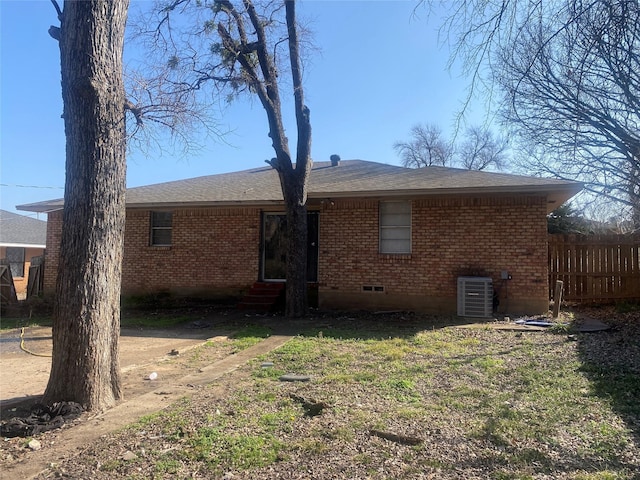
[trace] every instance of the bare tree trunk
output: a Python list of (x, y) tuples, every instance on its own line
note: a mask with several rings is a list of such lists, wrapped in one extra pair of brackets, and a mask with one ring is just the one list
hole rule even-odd
[[(245, 3), (258, 40), (256, 50), (264, 80), (259, 82), (255, 68), (245, 56), (237, 54), (238, 60), (253, 80), (252, 84), (266, 112), (269, 125), (269, 134), (276, 157), (268, 162), (278, 173), (285, 203), (287, 218), (286, 308), (285, 315), (291, 318), (305, 316), (308, 308), (307, 283), (307, 211), (306, 206), (308, 181), (312, 166), (310, 151), (311, 147), (311, 129), (309, 109), (304, 105), (304, 95), (298, 38), (296, 24), (295, 0), (284, 0), (288, 35), (289, 55), (293, 85), (297, 132), (296, 165), (292, 164), (288, 141), (284, 130), (278, 85), (277, 70), (268, 51), (265, 31), (251, 1), (247, 0)], [(219, 24), (219, 32), (227, 48), (233, 52), (236, 47), (227, 31)], [(244, 26), (239, 22), (239, 30), (244, 31)]]
[(125, 100), (122, 73), (123, 40), (129, 0), (93, 0), (89, 1), (65, 1), (59, 38), (61, 55), (62, 88), (66, 141), (66, 177), (62, 236), (54, 312), (52, 369), (43, 400), (48, 403), (56, 401), (76, 401), (91, 410), (109, 407), (122, 397), (118, 345), (120, 322), (121, 269), (125, 221)]
[(308, 309), (307, 266), (307, 239), (308, 235), (307, 224), (307, 188), (312, 166), (311, 153), (311, 127), (309, 110), (304, 103), (304, 94), (298, 36), (296, 22), (295, 1), (285, 0), (285, 6), (288, 35), (289, 55), (293, 85), (297, 132), (296, 164), (295, 169), (286, 176), (282, 184), (288, 219), (287, 225), (289, 230), (287, 260), (287, 290), (286, 313), (288, 317), (300, 317), (306, 314)]
[(289, 177), (283, 180), (283, 192), (285, 192), (285, 198), (287, 218), (287, 235), (286, 296), (285, 315), (290, 318), (298, 318), (307, 314), (308, 306), (307, 275), (307, 216), (306, 199), (301, 182), (295, 179), (296, 171), (291, 171)]

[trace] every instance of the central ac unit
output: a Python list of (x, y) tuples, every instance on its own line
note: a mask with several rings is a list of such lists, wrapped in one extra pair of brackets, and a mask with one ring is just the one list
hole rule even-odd
[(457, 302), (457, 313), (459, 316), (472, 317), (491, 317), (493, 309), (493, 292), (492, 279), (489, 277), (458, 277)]

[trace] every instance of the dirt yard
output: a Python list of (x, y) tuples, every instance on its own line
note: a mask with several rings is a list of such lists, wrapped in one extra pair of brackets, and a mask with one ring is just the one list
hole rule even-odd
[[(279, 347), (290, 339), (289, 335), (270, 334), (266, 339), (256, 342), (246, 327), (261, 322), (242, 314), (221, 316), (212, 314), (204, 318), (199, 315), (182, 326), (163, 329), (145, 328), (122, 328), (120, 340), (120, 359), (123, 375), (124, 401), (107, 411), (86, 413), (62, 428), (38, 435), (39, 448), (27, 447), (23, 438), (5, 438), (0, 451), (0, 478), (32, 478), (47, 467), (83, 450), (101, 437), (136, 421), (143, 416), (159, 411), (215, 383), (218, 378), (237, 369), (242, 364), (257, 356)], [(25, 329), (22, 342), (21, 329), (0, 333), (1, 411), (3, 420), (28, 414), (30, 406), (38, 401), (48, 382), (52, 345), (51, 328), (33, 327)], [(154, 371), (158, 376), (153, 381), (148, 377)], [(273, 331), (268, 325), (261, 330)]]
[[(189, 367), (183, 362), (176, 362), (177, 358), (186, 354), (191, 350), (209, 340), (214, 341), (225, 340), (231, 330), (200, 323), (178, 328), (160, 329), (138, 328), (122, 328), (120, 340), (121, 355), (120, 360), (122, 369), (125, 398), (130, 398), (169, 384), (174, 379), (189, 373)], [(22, 341), (20, 328), (0, 333), (0, 406), (3, 412), (15, 405), (43, 393), (48, 380), (51, 362), (52, 337), (50, 327), (25, 327)], [(155, 371), (158, 375), (157, 380), (149, 381), (149, 375)]]

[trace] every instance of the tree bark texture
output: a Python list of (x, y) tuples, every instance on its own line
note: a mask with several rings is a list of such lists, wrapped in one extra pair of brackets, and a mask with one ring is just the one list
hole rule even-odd
[(44, 398), (44, 402), (75, 401), (90, 410), (108, 408), (122, 397), (119, 361), (119, 349), (121, 268), (124, 240), (125, 214), (125, 100), (122, 70), (123, 41), (129, 0), (92, 0), (88, 1), (65, 1), (61, 22), (60, 37), (62, 88), (66, 142), (66, 174), (62, 236), (54, 311), (52, 368)]
[[(287, 256), (287, 277), (285, 313), (287, 317), (294, 318), (304, 316), (308, 310), (307, 265), (308, 232), (307, 227), (307, 188), (312, 166), (311, 153), (311, 127), (309, 110), (304, 103), (304, 92), (302, 80), (299, 45), (296, 23), (295, 0), (286, 0), (285, 5), (288, 36), (289, 54), (293, 85), (297, 132), (296, 165), (292, 168), (288, 150), (286, 167), (279, 171), (280, 179), (287, 212), (288, 241)], [(276, 133), (286, 139), (285, 132), (282, 130)]]
[(286, 292), (285, 315), (290, 318), (298, 318), (304, 316), (308, 310), (307, 275), (307, 245), (308, 241), (306, 195), (304, 186), (307, 182), (303, 182), (295, 178), (296, 170), (291, 170), (288, 175), (280, 173), (283, 192), (285, 197), (287, 220), (287, 252), (286, 275)]

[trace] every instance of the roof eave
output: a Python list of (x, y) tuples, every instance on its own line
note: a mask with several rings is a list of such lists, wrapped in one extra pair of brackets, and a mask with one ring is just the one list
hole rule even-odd
[[(126, 208), (141, 209), (139, 208), (154, 209), (181, 208), (218, 207), (258, 206), (271, 205), (279, 205), (283, 204), (283, 200), (233, 200), (235, 201), (187, 202), (126, 202)], [(62, 210), (64, 205), (54, 204), (44, 204), (35, 204), (19, 205), (15, 208), (22, 211), (41, 213), (49, 213)]]
[[(515, 186), (464, 187), (417, 189), (377, 190), (347, 191), (311, 191), (308, 195), (308, 199), (339, 198), (355, 198), (359, 197), (376, 198), (398, 198), (461, 195), (499, 195), (514, 194), (543, 195), (547, 197), (548, 203), (547, 211), (551, 212), (582, 190), (584, 184), (576, 182), (572, 182), (564, 184), (550, 184)], [(181, 202), (127, 202), (126, 207), (134, 209), (147, 208), (145, 209), (190, 208), (213, 207), (279, 206), (283, 205), (283, 199), (261, 200), (252, 199), (252, 200)], [(52, 202), (43, 202), (34, 204), (18, 205), (15, 209), (39, 213), (47, 213), (62, 210), (63, 205)]]
[(195, 208), (218, 207), (242, 207), (253, 206), (257, 207), (262, 206), (281, 205), (285, 204), (283, 200), (238, 200), (234, 201), (223, 201), (201, 202), (171, 202), (127, 203), (125, 207), (133, 209), (157, 209), (180, 208)]
[(25, 211), (37, 213), (49, 213), (63, 209), (63, 205), (59, 204), (47, 203), (45, 202), (43, 203), (28, 204), (22, 205), (17, 205), (15, 208), (20, 211)]
[(46, 248), (46, 244), (33, 244), (29, 243), (11, 242), (4, 242), (0, 241), (0, 247), (7, 247), (28, 248)]
[(309, 198), (339, 198), (372, 197), (380, 198), (385, 197), (395, 198), (461, 195), (467, 196), (474, 195), (503, 195), (512, 194), (545, 195), (548, 200), (548, 213), (556, 208), (581, 191), (583, 187), (582, 183), (573, 182), (561, 185), (536, 185), (520, 186), (457, 188), (439, 188), (404, 190), (393, 190), (383, 191), (377, 190), (345, 192), (341, 191), (333, 192), (309, 192)]

